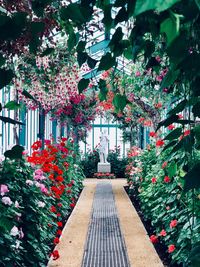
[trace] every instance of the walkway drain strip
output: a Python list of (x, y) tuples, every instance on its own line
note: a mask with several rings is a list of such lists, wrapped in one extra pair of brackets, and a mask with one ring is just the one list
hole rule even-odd
[(109, 182), (104, 181), (97, 184), (93, 205), (91, 220), (89, 227), (82, 263), (82, 267), (130, 267), (129, 261), (125, 245), (124, 239), (121, 232), (119, 221), (113, 195), (112, 186)]

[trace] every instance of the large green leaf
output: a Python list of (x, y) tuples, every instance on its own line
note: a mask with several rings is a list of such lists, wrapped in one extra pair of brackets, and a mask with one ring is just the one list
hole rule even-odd
[(9, 84), (12, 80), (14, 76), (14, 74), (12, 70), (2, 69), (0, 69), (0, 89), (4, 87)]
[(88, 55), (87, 63), (89, 67), (89, 68), (93, 69), (96, 65), (98, 61), (94, 59), (89, 56)]
[(195, 0), (196, 3), (199, 9), (200, 9), (200, 0)]
[(192, 111), (195, 117), (200, 117), (200, 102), (197, 103), (193, 106)]
[(115, 18), (114, 23), (116, 25), (121, 22), (128, 20), (128, 13), (125, 7), (121, 7), (121, 8), (118, 12)]
[(1, 53), (0, 56), (0, 67), (5, 64), (6, 60), (5, 59), (2, 55)]
[(103, 101), (107, 99), (106, 96), (107, 98), (108, 89), (106, 85), (106, 81), (102, 79), (100, 79), (98, 83), (99, 88), (100, 90), (99, 97), (100, 101)]
[(111, 40), (109, 44), (109, 46), (111, 49), (113, 45), (114, 46), (116, 45), (122, 40), (123, 36), (122, 28), (120, 27), (118, 27), (113, 35)]
[(67, 43), (68, 45), (68, 47), (69, 51), (73, 50), (75, 47), (77, 43), (77, 36), (74, 31), (73, 28), (72, 29), (69, 34)]
[(161, 88), (161, 90), (170, 86), (175, 82), (178, 77), (180, 73), (180, 71), (178, 70), (169, 70), (163, 80), (161, 84), (160, 90)]
[(169, 133), (164, 139), (167, 140), (171, 140), (169, 141), (176, 139), (180, 137), (182, 133), (182, 128), (176, 128), (176, 129)]
[(37, 53), (38, 49), (38, 48), (41, 44), (42, 43), (40, 39), (39, 40), (38, 36), (35, 35), (31, 40), (29, 44), (29, 49), (30, 53), (35, 54)]
[[(189, 259), (188, 259), (191, 263), (192, 264), (187, 266), (195, 267), (199, 267), (200, 265), (200, 242), (199, 242), (195, 244), (194, 245), (189, 255)], [(199, 3), (199, 9), (200, 7), (200, 1)]]
[(47, 48), (42, 52), (41, 57), (47, 56), (53, 53), (55, 50), (54, 48)]
[(27, 26), (27, 13), (23, 12), (15, 12), (12, 17), (4, 15), (0, 15), (0, 40), (14, 40), (22, 35)]
[(79, 81), (78, 86), (79, 93), (82, 93), (84, 89), (85, 90), (88, 86), (90, 81), (90, 79), (85, 79), (83, 78)]
[(14, 120), (8, 117), (0, 116), (0, 120), (4, 122), (5, 123), (10, 123), (16, 125), (14, 124), (25, 125), (24, 123)]
[(79, 42), (76, 48), (77, 52), (83, 52), (85, 50), (86, 42), (87, 41), (81, 41), (83, 40), (79, 41)]
[(165, 126), (166, 127), (173, 123), (178, 121), (179, 117), (178, 115), (172, 115), (166, 119), (162, 121), (158, 124), (157, 131), (160, 127)]
[(165, 10), (169, 8), (175, 4), (176, 3), (180, 1), (181, 0), (164, 0), (166, 1), (160, 0), (137, 0), (136, 3), (134, 14), (136, 16), (140, 14), (149, 10), (154, 10), (154, 9), (160, 12)]
[(185, 175), (184, 180), (185, 178), (184, 191), (186, 192), (192, 189), (195, 189), (200, 188), (200, 163), (196, 163), (190, 171)]
[(5, 152), (4, 155), (6, 157), (12, 159), (22, 159), (22, 152), (24, 151), (24, 147), (17, 145), (15, 145), (12, 149)]
[(86, 52), (79, 52), (77, 56), (77, 60), (80, 68), (84, 63), (85, 63), (88, 58), (88, 56)]
[(99, 72), (101, 70), (107, 70), (114, 66), (116, 63), (116, 59), (113, 57), (112, 57), (111, 53), (107, 52), (101, 59), (100, 63), (99, 64), (98, 68)]
[(111, 14), (112, 10), (112, 6), (111, 4), (107, 4), (106, 6), (105, 4), (104, 11), (104, 16), (102, 20), (103, 24), (104, 23), (106, 30), (107, 31), (109, 31), (112, 26), (113, 22), (113, 20)]
[(124, 95), (122, 95), (118, 93), (114, 96), (113, 100), (113, 104), (115, 108), (116, 112), (123, 111), (127, 103), (127, 97)]
[(39, 17), (40, 17), (44, 15), (44, 10), (46, 6), (52, 2), (52, 0), (35, 0), (31, 2), (32, 8), (35, 14)]
[(22, 95), (26, 96), (25, 97), (30, 99), (37, 103), (39, 102), (28, 92), (29, 91), (23, 90), (22, 93)]
[(178, 143), (176, 142), (178, 141), (172, 141), (170, 142), (166, 145), (164, 147), (162, 151), (163, 152), (169, 148), (170, 148)]
[(61, 18), (61, 19), (66, 20), (72, 20), (75, 24), (80, 25), (84, 23), (85, 23), (90, 20), (92, 13), (92, 9), (88, 6), (87, 8), (83, 6), (82, 6), (78, 3), (71, 3), (66, 7), (62, 7), (60, 12)]
[(31, 25), (31, 31), (33, 35), (37, 35), (39, 33), (44, 31), (45, 27), (45, 23), (43, 22), (32, 22)]
[(179, 34), (180, 24), (180, 15), (176, 14), (175, 14), (171, 12), (171, 16), (162, 22), (160, 27), (160, 31), (161, 33), (165, 33), (167, 38), (167, 42), (168, 46), (174, 41)]
[(10, 110), (16, 110), (20, 108), (21, 107), (21, 103), (20, 105), (17, 101), (8, 101), (10, 102), (6, 103), (5, 108), (9, 109)]
[(176, 175), (177, 169), (177, 165), (174, 160), (173, 162), (172, 160), (172, 162), (168, 164), (167, 168), (167, 172), (170, 178), (171, 178)]
[(178, 113), (182, 111), (183, 111), (186, 106), (188, 102), (187, 100), (182, 100), (182, 101), (178, 103), (176, 107), (175, 107), (167, 113), (170, 115), (177, 114)]

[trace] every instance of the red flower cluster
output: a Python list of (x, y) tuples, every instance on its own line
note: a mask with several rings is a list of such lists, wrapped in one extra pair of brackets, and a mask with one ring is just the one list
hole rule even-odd
[(151, 242), (154, 244), (158, 243), (158, 241), (159, 241), (157, 236), (155, 235), (151, 235), (150, 238)]
[(177, 226), (178, 222), (177, 220), (172, 220), (170, 223), (170, 228), (173, 228)]
[(164, 145), (164, 141), (161, 139), (157, 141), (156, 144), (157, 147), (160, 147)]
[[(50, 207), (50, 212), (57, 216), (57, 228), (63, 228), (62, 217), (62, 202), (61, 204), (62, 197), (68, 193), (72, 194), (73, 191), (72, 188), (74, 184), (74, 180), (69, 181), (65, 181), (66, 172), (70, 166), (66, 159), (68, 155), (73, 153), (72, 147), (73, 143), (68, 144), (66, 138), (62, 138), (59, 144), (51, 144), (51, 141), (45, 142), (45, 149), (40, 150), (42, 145), (41, 141), (36, 141), (32, 146), (33, 152), (31, 156), (27, 158), (28, 162), (32, 163), (34, 165), (39, 167), (49, 178), (51, 184), (50, 189), (49, 196), (54, 198), (55, 204)], [(55, 236), (53, 240), (53, 244), (55, 245), (59, 244), (60, 236), (62, 234), (62, 230), (58, 229)], [(54, 250), (51, 255), (55, 261), (58, 257), (59, 259), (59, 254), (57, 250)], [(71, 197), (70, 201), (71, 201), (70, 207), (73, 208), (75, 205), (76, 199)]]
[(157, 181), (156, 177), (152, 177), (151, 181), (153, 182), (151, 183), (156, 183)]
[(164, 179), (165, 184), (166, 183), (170, 183), (171, 181), (170, 177), (169, 176), (165, 176)]
[(51, 255), (53, 258), (53, 260), (57, 260), (60, 256), (58, 250), (54, 250), (51, 254)]
[(151, 137), (155, 137), (156, 139), (157, 135), (155, 132), (150, 132), (149, 135)]
[(174, 244), (172, 244), (168, 246), (168, 253), (170, 253), (174, 252), (174, 251), (176, 248)]

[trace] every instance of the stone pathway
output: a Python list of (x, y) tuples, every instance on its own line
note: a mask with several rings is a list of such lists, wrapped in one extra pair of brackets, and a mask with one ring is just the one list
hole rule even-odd
[(82, 267), (130, 267), (130, 266), (124, 240), (121, 231), (112, 189), (112, 186), (110, 182), (102, 181), (97, 184), (96, 191), (94, 198), (91, 220), (90, 224), (84, 252)]
[(74, 209), (63, 230), (60, 242), (56, 247), (60, 254), (60, 258), (54, 261), (52, 258), (49, 260), (48, 267), (164, 267), (154, 248), (138, 215), (124, 189), (126, 183), (125, 179), (104, 180), (92, 179), (86, 179), (84, 182), (84, 188), (78, 201)]

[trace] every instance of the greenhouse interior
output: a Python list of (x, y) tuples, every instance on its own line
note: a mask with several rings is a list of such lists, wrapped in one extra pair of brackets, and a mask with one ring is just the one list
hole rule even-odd
[(200, 0), (0, 0), (0, 212), (0, 267), (200, 267), (200, 45)]

